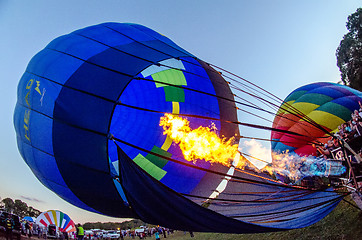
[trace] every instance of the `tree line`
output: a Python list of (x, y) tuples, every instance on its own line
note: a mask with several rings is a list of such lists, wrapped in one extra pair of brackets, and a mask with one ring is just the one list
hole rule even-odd
[(84, 229), (88, 229), (87, 230), (91, 229), (95, 229), (114, 230), (122, 229), (124, 230), (129, 229), (133, 229), (138, 228), (141, 226), (145, 226), (145, 225), (149, 226), (149, 224), (147, 224), (144, 222), (138, 219), (133, 219), (128, 221), (122, 222), (117, 222), (119, 223), (113, 222), (108, 222), (104, 223), (100, 222), (92, 222), (94, 223), (88, 222), (83, 225)]
[[(34, 217), (38, 217), (42, 212), (40, 210), (36, 209), (19, 199), (14, 200), (10, 198), (6, 198), (2, 199), (0, 197), (0, 210), (15, 214), (22, 218), (26, 216)], [(89, 222), (85, 223), (83, 227), (86, 229), (105, 229), (109, 230), (126, 229), (134, 229), (147, 224), (141, 220), (135, 219), (131, 220), (117, 223), (113, 222), (108, 222), (104, 223), (100, 222)]]
[(2, 210), (17, 215), (22, 218), (26, 216), (35, 217), (39, 216), (42, 213), (39, 210), (27, 205), (28, 204), (24, 202), (19, 199), (15, 199), (15, 202), (13, 199), (9, 198), (5, 198), (0, 201), (0, 210)]

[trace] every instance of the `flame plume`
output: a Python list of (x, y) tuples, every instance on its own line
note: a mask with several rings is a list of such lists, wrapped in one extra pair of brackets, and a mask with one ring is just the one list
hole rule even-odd
[(203, 127), (201, 126), (196, 129), (190, 129), (189, 122), (187, 119), (171, 114), (165, 114), (160, 120), (160, 126), (162, 126), (164, 131), (163, 134), (169, 136), (175, 143), (179, 144), (181, 150), (184, 156), (185, 160), (194, 162), (199, 159), (214, 163), (219, 163), (227, 166), (231, 166), (234, 157), (238, 150), (238, 144), (233, 144), (234, 140), (234, 136), (228, 140), (219, 137), (216, 132), (217, 130), (214, 124), (212, 123), (211, 127)]
[(317, 176), (322, 177), (337, 176), (341, 175), (345, 173), (346, 169), (341, 162), (328, 159), (320, 158), (312, 156), (307, 156), (301, 157), (294, 153), (289, 153), (289, 151), (286, 151), (282, 153), (273, 153), (274, 159), (272, 165), (266, 166), (263, 169), (271, 174), (276, 173), (284, 176), (288, 176), (291, 180), (295, 182), (307, 176)]

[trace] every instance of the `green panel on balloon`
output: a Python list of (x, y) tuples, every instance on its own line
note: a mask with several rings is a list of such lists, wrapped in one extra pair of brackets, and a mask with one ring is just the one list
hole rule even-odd
[(284, 102), (293, 101), (291, 100), (296, 100), (307, 92), (308, 91), (298, 91), (291, 93), (284, 101)]
[[(153, 154), (147, 154), (146, 157), (147, 159), (160, 168), (163, 168), (166, 164), (169, 161), (161, 157), (157, 156)], [(156, 146), (154, 146), (151, 151), (153, 153), (166, 157), (170, 158), (172, 155), (172, 154)]]
[(185, 101), (185, 97), (184, 90), (181, 88), (173, 86), (165, 86), (164, 89), (165, 94), (165, 98), (167, 102), (183, 102)]
[[(157, 81), (156, 84), (157, 89), (159, 87), (169, 86), (168, 84), (173, 85), (179, 85), (179, 86), (183, 85), (187, 85), (187, 83), (184, 75), (182, 71), (173, 69), (169, 69), (169, 70), (162, 71), (151, 75), (154, 80)], [(167, 83), (167, 84), (163, 84), (159, 82)]]
[(313, 93), (309, 93), (311, 94), (306, 94), (301, 97), (295, 101), (298, 102), (303, 102), (312, 103), (318, 105), (322, 105), (333, 100), (333, 98), (323, 94)]
[(132, 160), (139, 166), (154, 178), (158, 180), (162, 179), (166, 174), (167, 172), (157, 166), (150, 161), (146, 158), (140, 154), (139, 154)]
[(347, 122), (348, 121), (351, 119), (351, 114), (352, 112), (347, 108), (339, 104), (331, 102), (329, 102), (319, 107), (317, 110), (320, 111), (328, 112), (329, 113), (337, 116)]

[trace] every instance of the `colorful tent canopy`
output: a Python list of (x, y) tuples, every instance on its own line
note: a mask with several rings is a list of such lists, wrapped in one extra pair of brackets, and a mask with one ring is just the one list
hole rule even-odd
[(22, 219), (29, 222), (35, 222), (36, 218), (28, 216), (26, 216)]
[(37, 217), (36, 222), (41, 225), (45, 227), (46, 227), (51, 224), (52, 224), (56, 225), (61, 232), (72, 232), (76, 230), (74, 222), (72, 221), (68, 215), (58, 210), (50, 210), (42, 213)]

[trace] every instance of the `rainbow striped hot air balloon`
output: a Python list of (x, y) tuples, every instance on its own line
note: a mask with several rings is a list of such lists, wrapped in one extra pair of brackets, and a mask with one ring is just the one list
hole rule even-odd
[(47, 211), (42, 213), (37, 217), (36, 221), (37, 223), (46, 227), (51, 224), (52, 224), (56, 225), (61, 232), (72, 232), (76, 230), (75, 225), (73, 221), (68, 215), (58, 210), (49, 210)]
[(272, 151), (278, 153), (287, 151), (296, 153), (301, 156), (317, 155), (316, 148), (311, 144), (316, 142), (325, 143), (328, 139), (326, 132), (334, 132), (338, 130), (338, 126), (351, 119), (351, 115), (354, 110), (359, 108), (358, 102), (362, 100), (362, 93), (349, 87), (332, 83), (320, 82), (306, 85), (298, 88), (288, 95), (279, 109), (273, 123), (273, 128), (290, 131), (302, 135), (300, 136), (292, 135), (288, 133), (274, 131), (271, 133), (272, 147)]

